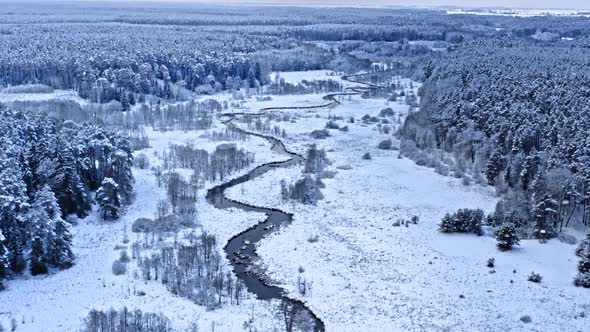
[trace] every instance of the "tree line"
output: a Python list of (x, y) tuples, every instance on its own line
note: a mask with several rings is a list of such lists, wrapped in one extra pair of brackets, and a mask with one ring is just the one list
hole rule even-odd
[(68, 215), (87, 216), (92, 207), (94, 191), (105, 190), (104, 181), (117, 186), (117, 197), (122, 204), (132, 199), (134, 181), (131, 171), (132, 157), (129, 141), (120, 135), (97, 126), (56, 120), (41, 114), (15, 112), (0, 106), (0, 234), (0, 280), (21, 272), (28, 267), (33, 275), (47, 272), (49, 267), (64, 268), (73, 264), (74, 258), (71, 247), (70, 223), (64, 220)]

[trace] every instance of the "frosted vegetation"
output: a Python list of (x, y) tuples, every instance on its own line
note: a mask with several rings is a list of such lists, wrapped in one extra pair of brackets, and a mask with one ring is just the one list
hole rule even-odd
[[(25, 5), (7, 4), (0, 9), (0, 203), (0, 292), (30, 281), (57, 280), (89, 257), (77, 257), (87, 244), (76, 244), (75, 227), (121, 225), (122, 234), (104, 234), (96, 241), (115, 244), (115, 255), (103, 269), (126, 294), (152, 300), (181, 299), (182, 314), (203, 306), (203, 320), (235, 313), (223, 326), (229, 329), (305, 331), (324, 325), (321, 315), (345, 325), (327, 299), (318, 302), (313, 293), (328, 294), (335, 267), (327, 273), (332, 257), (297, 253), (299, 267), (294, 278), (285, 278), (282, 264), (292, 261), (291, 242), (272, 248), (271, 242), (303, 218), (323, 215), (328, 224), (308, 225), (303, 246), (326, 246), (364, 238), (370, 227), (350, 230), (353, 235), (332, 230), (331, 208), (345, 194), (341, 181), (353, 181), (347, 171), (369, 167), (402, 170), (397, 174), (350, 173), (378, 186), (386, 176), (407, 177), (421, 181), (453, 181), (452, 193), (475, 195), (492, 188), (498, 199), (478, 200), (482, 207), (456, 201), (451, 211), (421, 205), (402, 216), (397, 201), (375, 210), (368, 207), (413, 184), (408, 180), (371, 198), (361, 193), (337, 214), (338, 222), (367, 209), (387, 216), (381, 236), (393, 227), (418, 228), (434, 243), (458, 233), (486, 244), (491, 238), (493, 251), (521, 259), (529, 240), (549, 245), (560, 241), (571, 246), (568, 257), (553, 254), (534, 259), (552, 262), (573, 261), (556, 286), (555, 277), (528, 270), (523, 280), (550, 286), (550, 296), (567, 297), (590, 286), (590, 53), (590, 19), (582, 16), (528, 16), (449, 15), (440, 11), (409, 9), (197, 6), (185, 4), (155, 5), (99, 4), (40, 5), (33, 11)], [(75, 328), (86, 331), (168, 331), (178, 329), (174, 309), (142, 310), (148, 300), (131, 300), (109, 310), (111, 303), (87, 303)], [(257, 179), (255, 193), (251, 188), (256, 174), (231, 190), (234, 206), (223, 214), (206, 201), (207, 190), (264, 165), (274, 171)], [(267, 294), (242, 281), (251, 274), (266, 286), (278, 287), (284, 296), (262, 304), (253, 295)], [(290, 218), (284, 225), (256, 225), (263, 216), (281, 212)], [(0, 310), (0, 329), (20, 330), (15, 317)], [(228, 252), (226, 247), (239, 236), (254, 236), (259, 243), (243, 238), (238, 251)], [(493, 275), (501, 261), (487, 255), (480, 260)], [(405, 158), (432, 170), (423, 174), (403, 163)], [(94, 280), (93, 270), (81, 265), (78, 276)], [(181, 329), (197, 331), (201, 317), (197, 317)], [(513, 324), (537, 324), (527, 313)], [(315, 261), (316, 278), (302, 266)], [(10, 310), (28, 308), (26, 301), (11, 304)], [(252, 211), (238, 211), (238, 200), (246, 202)], [(359, 320), (376, 308), (360, 308)], [(349, 278), (343, 292), (356, 292)], [(398, 287), (394, 293), (423, 291)], [(268, 204), (267, 212), (247, 214)], [(249, 266), (242, 275), (236, 272), (240, 264)], [(411, 234), (409, 242), (425, 250)], [(360, 253), (355, 244), (343, 249)], [(364, 256), (361, 264), (373, 266)], [(269, 314), (260, 319), (254, 311)], [(135, 289), (137, 284), (153, 292)]]

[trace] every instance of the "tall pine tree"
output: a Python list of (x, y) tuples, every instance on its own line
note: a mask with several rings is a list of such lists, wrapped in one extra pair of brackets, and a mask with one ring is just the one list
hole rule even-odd
[(80, 217), (85, 217), (87, 214), (87, 196), (85, 188), (78, 175), (75, 160), (72, 149), (67, 143), (64, 143), (65, 146), (58, 152), (56, 166), (50, 180), (52, 189), (58, 200), (61, 211), (64, 216), (70, 214), (75, 213)]
[(63, 220), (56, 197), (49, 187), (45, 186), (36, 195), (34, 204), (34, 208), (39, 209), (43, 209), (47, 214), (50, 221), (47, 233), (45, 255), (45, 261), (51, 265), (60, 268), (65, 268), (69, 267), (73, 264), (74, 258), (72, 250), (72, 237), (69, 228), (69, 224)]
[(119, 211), (121, 204), (119, 192), (119, 188), (116, 182), (111, 178), (105, 178), (103, 181), (101, 186), (98, 190), (96, 196), (96, 200), (100, 207), (103, 215), (103, 219), (108, 220), (113, 220), (119, 218)]

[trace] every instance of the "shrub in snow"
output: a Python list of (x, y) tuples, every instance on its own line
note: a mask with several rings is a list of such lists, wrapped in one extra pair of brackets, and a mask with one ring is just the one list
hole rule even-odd
[(327, 130), (328, 129), (338, 129), (340, 128), (338, 124), (336, 122), (332, 121), (328, 121), (325, 126)]
[(389, 150), (391, 149), (393, 144), (390, 138), (379, 143), (377, 147), (380, 149), (385, 150)]
[(412, 158), (417, 165), (422, 166), (431, 166), (433, 163), (433, 157), (428, 153), (424, 151), (419, 151), (419, 152), (412, 157)]
[(541, 275), (537, 273), (533, 272), (529, 275), (527, 280), (536, 283), (540, 283), (542, 280), (543, 279)]
[(462, 183), (464, 186), (468, 186), (471, 185), (471, 177), (469, 175), (465, 174), (463, 174), (462, 179)]
[(439, 226), (440, 231), (446, 233), (473, 233), (479, 235), (483, 234), (482, 227), (481, 229), (484, 214), (482, 209), (461, 209), (452, 214), (447, 213), (443, 218)]
[(120, 254), (119, 261), (123, 263), (127, 263), (131, 260), (130, 259), (126, 250), (124, 250), (120, 252)]
[(132, 232), (146, 232), (150, 231), (153, 227), (154, 222), (152, 219), (146, 218), (137, 218), (133, 223), (131, 228)]
[(589, 255), (581, 259), (578, 264), (578, 271), (582, 273), (585, 273), (590, 272), (590, 252)]
[(532, 320), (530, 316), (528, 315), (524, 315), (520, 317), (520, 320), (525, 323), (529, 323), (533, 321)]
[(371, 116), (367, 114), (360, 118), (366, 123), (377, 123), (381, 121), (376, 117), (372, 116)]
[(319, 235), (313, 235), (315, 236), (311, 236), (308, 238), (308, 242), (313, 243), (315, 243), (319, 241)]
[(438, 167), (435, 168), (435, 172), (439, 174), (444, 176), (448, 176), (450, 172), (448, 166), (441, 163)]
[(581, 258), (578, 264), (578, 269), (579, 273), (574, 280), (575, 285), (583, 287), (590, 288), (590, 233), (580, 244), (577, 248), (575, 252), (576, 255)]
[(585, 272), (587, 273), (580, 273), (574, 278), (574, 282), (575, 286), (579, 287), (590, 288), (590, 272)]
[(146, 154), (142, 153), (141, 153), (136, 156), (135, 157), (133, 161), (134, 166), (140, 169), (145, 169), (149, 168), (149, 159)]
[(305, 278), (300, 277), (302, 276), (298, 276), (298, 289), (301, 295), (305, 296), (306, 295), (311, 291), (312, 282), (309, 281)]
[(576, 256), (581, 257), (587, 256), (590, 255), (590, 232), (585, 239), (581, 241), (581, 242), (575, 251)]
[(371, 153), (367, 153), (363, 155), (362, 158), (364, 160), (371, 160), (372, 158), (370, 154)]
[(519, 238), (516, 231), (515, 226), (508, 224), (503, 226), (496, 232), (495, 237), (497, 241), (497, 246), (500, 250), (504, 251), (512, 249), (513, 246), (519, 244)]
[(347, 132), (349, 131), (349, 127), (348, 126), (344, 126), (339, 129), (339, 130), (343, 132)]
[(126, 263), (124, 263), (118, 260), (117, 260), (113, 262), (112, 267), (112, 273), (117, 276), (120, 275), (122, 275), (126, 273)]
[(381, 110), (379, 114), (380, 117), (388, 117), (393, 116), (395, 115), (395, 111), (391, 108), (386, 108), (382, 110)]
[(325, 129), (321, 129), (323, 130), (315, 130), (310, 133), (311, 138), (316, 139), (324, 139), (330, 136), (329, 132)]
[(489, 258), (486, 265), (487, 267), (492, 268), (495, 266), (495, 259), (493, 258)]

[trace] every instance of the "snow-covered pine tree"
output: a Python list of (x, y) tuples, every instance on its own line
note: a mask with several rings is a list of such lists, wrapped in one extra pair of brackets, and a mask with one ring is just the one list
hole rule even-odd
[(47, 233), (45, 255), (45, 261), (51, 265), (60, 268), (65, 268), (69, 267), (73, 264), (74, 256), (72, 250), (72, 237), (69, 228), (69, 224), (63, 220), (56, 197), (49, 187), (45, 186), (36, 194), (33, 209), (44, 209), (50, 220)]
[(70, 146), (62, 141), (65, 146), (57, 153), (56, 167), (50, 179), (50, 185), (58, 200), (61, 211), (64, 216), (70, 214), (75, 213), (80, 217), (85, 217), (87, 214), (87, 196), (85, 188), (77, 173), (76, 164), (72, 150)]
[(500, 149), (497, 149), (490, 157), (487, 163), (485, 171), (486, 176), (488, 184), (495, 185), (496, 179), (503, 167), (503, 159), (502, 154)]
[(517, 234), (514, 226), (510, 224), (505, 224), (497, 231), (495, 235), (497, 242), (497, 246), (500, 250), (504, 251), (512, 249), (513, 246), (519, 244), (519, 238)]
[(585, 253), (590, 253), (590, 233), (589, 233), (584, 240), (581, 241), (575, 252), (576, 256), (581, 257), (582, 257), (587, 254)]
[(26, 261), (24, 255), (26, 249), (27, 239), (27, 222), (25, 216), (29, 208), (26, 192), (26, 187), (24, 183), (16, 160), (11, 158), (3, 159), (7, 156), (0, 156), (0, 229), (3, 233), (5, 238), (5, 245), (8, 251), (8, 260), (10, 269), (16, 272), (20, 272), (26, 268)]
[(60, 217), (55, 221), (47, 249), (46, 256), (47, 262), (52, 265), (59, 268), (68, 268), (73, 264), (75, 256), (72, 251), (72, 236), (69, 229), (69, 224)]
[(119, 218), (119, 211), (121, 204), (119, 192), (119, 188), (116, 182), (111, 178), (105, 178), (102, 183), (96, 194), (96, 200), (100, 207), (103, 215), (103, 219), (108, 220), (113, 220)]
[(45, 241), (48, 236), (48, 229), (50, 228), (51, 221), (46, 211), (41, 208), (33, 207), (29, 212), (27, 219), (30, 224), (31, 242), (31, 248), (28, 257), (30, 270), (32, 275), (44, 274), (48, 272), (46, 258)]
[(2, 286), (1, 280), (5, 278), (8, 274), (8, 268), (9, 270), (8, 261), (8, 253), (6, 248), (4, 245), (4, 243), (6, 239), (3, 234), (1, 229), (0, 232), (0, 288), (1, 290)]
[(118, 190), (124, 201), (128, 202), (132, 197), (133, 193), (133, 189), (134, 179), (132, 173), (132, 161), (133, 163), (132, 155), (128, 152), (120, 149), (114, 152), (111, 157), (112, 159), (111, 170), (109, 174), (110, 176), (118, 186)]
[(535, 222), (535, 227), (534, 234), (537, 238), (542, 239), (547, 239), (555, 236), (555, 231), (553, 225), (557, 218), (557, 214), (558, 204), (549, 194), (544, 194), (543, 196), (537, 199), (535, 196), (534, 203), (533, 214)]

